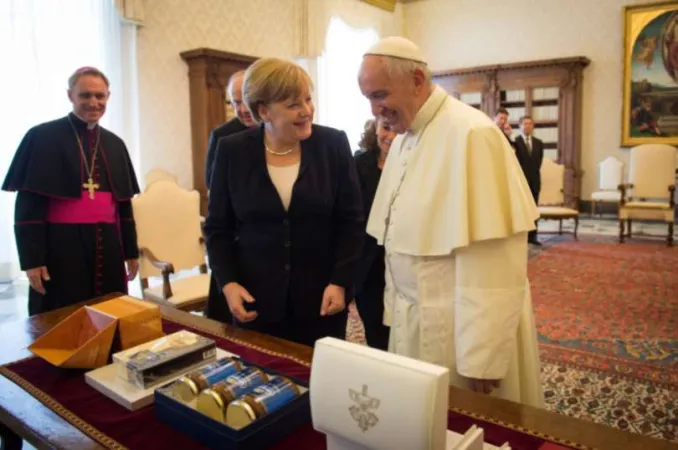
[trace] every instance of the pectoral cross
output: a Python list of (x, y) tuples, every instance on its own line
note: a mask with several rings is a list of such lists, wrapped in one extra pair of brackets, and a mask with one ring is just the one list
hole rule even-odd
[(96, 183), (94, 183), (92, 177), (88, 178), (88, 182), (83, 184), (82, 186), (89, 191), (89, 197), (92, 201), (94, 198), (94, 194), (95, 190), (99, 189), (100, 185)]

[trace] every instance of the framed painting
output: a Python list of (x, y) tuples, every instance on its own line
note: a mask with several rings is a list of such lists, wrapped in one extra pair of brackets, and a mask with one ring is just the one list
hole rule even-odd
[(364, 2), (380, 8), (385, 10), (391, 12), (395, 11), (397, 0), (361, 0)]
[(622, 146), (626, 147), (649, 143), (658, 143), (678, 145), (678, 1), (665, 1), (656, 3), (628, 6), (624, 8), (624, 60), (622, 123)]

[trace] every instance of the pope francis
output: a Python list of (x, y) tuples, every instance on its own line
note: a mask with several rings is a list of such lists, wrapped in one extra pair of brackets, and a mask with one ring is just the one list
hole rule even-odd
[(544, 407), (543, 392), (540, 381), (540, 366), (527, 271), (527, 232), (533, 229), (538, 213), (527, 183), (510, 146), (492, 120), (483, 113), (451, 97), (431, 81), (431, 74), (419, 48), (405, 38), (389, 37), (381, 40), (366, 52), (359, 73), (360, 89), (370, 102), (373, 114), (399, 134), (391, 146), (366, 229), (386, 250), (385, 324), (391, 327), (389, 350), (398, 354), (449, 367), (451, 384), (533, 406)]

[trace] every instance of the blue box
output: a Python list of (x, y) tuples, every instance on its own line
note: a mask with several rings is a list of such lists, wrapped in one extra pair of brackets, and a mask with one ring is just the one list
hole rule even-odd
[[(265, 449), (275, 444), (287, 435), (293, 432), (299, 427), (311, 421), (311, 417), (308, 384), (292, 377), (286, 377), (300, 386), (305, 387), (306, 391), (287, 405), (270, 413), (239, 430), (234, 429), (223, 423), (206, 416), (182, 402), (163, 392), (163, 388), (170, 386), (171, 382), (155, 390), (154, 396), (156, 416), (158, 420), (185, 434), (189, 435), (195, 440), (214, 449), (237, 450), (244, 450)], [(257, 367), (268, 374), (276, 376), (286, 376), (261, 366), (241, 360), (245, 366)]]

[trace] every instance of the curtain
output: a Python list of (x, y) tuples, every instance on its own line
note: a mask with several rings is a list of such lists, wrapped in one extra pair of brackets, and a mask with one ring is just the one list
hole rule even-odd
[[(19, 143), (30, 127), (66, 115), (72, 108), (66, 92), (68, 78), (76, 68), (88, 65), (96, 66), (108, 76), (111, 83), (111, 94), (107, 112), (102, 119), (102, 125), (121, 136), (128, 145), (133, 163), (138, 162), (138, 156), (135, 121), (137, 108), (136, 94), (135, 25), (123, 22), (113, 0), (1, 0), (0, 5), (0, 50), (5, 64), (0, 74), (0, 122), (3, 126), (0, 135), (0, 178), (4, 178)], [(0, 192), (0, 281), (12, 280), (20, 274), (13, 232), (14, 194)]]
[(316, 94), (318, 99), (317, 112), (317, 119), (318, 123), (340, 129), (346, 132), (353, 150), (358, 150), (358, 144), (366, 121), (372, 117), (369, 102), (361, 93), (358, 83), (358, 73), (364, 52), (379, 39), (378, 32), (371, 28), (359, 29), (350, 26), (340, 18), (334, 16), (330, 21), (323, 53), (317, 60), (316, 67)]

